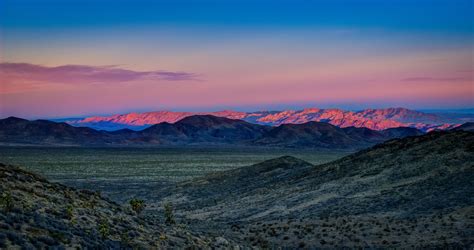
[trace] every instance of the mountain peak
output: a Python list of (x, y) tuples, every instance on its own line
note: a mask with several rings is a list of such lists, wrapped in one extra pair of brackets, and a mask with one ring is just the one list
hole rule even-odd
[(1, 121), (8, 123), (16, 122), (20, 122), (29, 121), (27, 120), (22, 118), (14, 117), (16, 116), (11, 116), (4, 119), (1, 119)]
[(220, 117), (212, 115), (191, 115), (193, 116), (188, 116), (175, 123), (178, 124), (185, 124), (199, 126), (209, 126), (221, 124), (236, 123), (242, 122), (240, 120), (236, 120), (223, 117)]

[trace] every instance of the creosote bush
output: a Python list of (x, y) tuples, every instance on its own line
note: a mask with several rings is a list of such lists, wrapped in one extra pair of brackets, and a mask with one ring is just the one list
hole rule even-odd
[(12, 210), (14, 206), (13, 203), (13, 198), (10, 192), (5, 192), (7, 193), (3, 193), (0, 198), (0, 203), (4, 209), (7, 212)]
[(74, 209), (72, 205), (70, 203), (66, 208), (66, 214), (68, 219), (71, 220), (73, 219), (73, 211)]
[(165, 220), (166, 224), (170, 225), (175, 223), (173, 212), (173, 208), (171, 203), (165, 203), (164, 206), (164, 210)]
[(140, 214), (146, 206), (144, 200), (133, 198), (135, 199), (130, 200), (130, 202), (129, 202), (132, 209), (138, 214)]
[(127, 232), (123, 232), (120, 236), (120, 240), (123, 245), (127, 246), (130, 244), (130, 240), (131, 241), (129, 236)]
[(102, 238), (104, 239), (108, 237), (110, 231), (109, 226), (106, 220), (104, 220), (106, 219), (102, 220), (100, 224), (98, 226), (98, 230)]

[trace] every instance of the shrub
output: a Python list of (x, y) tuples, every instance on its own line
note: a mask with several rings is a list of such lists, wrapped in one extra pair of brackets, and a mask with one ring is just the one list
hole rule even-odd
[(109, 226), (106, 220), (104, 220), (106, 219), (102, 220), (100, 224), (98, 225), (98, 229), (100, 236), (104, 239), (108, 237), (110, 230), (109, 231)]
[(64, 243), (68, 243), (69, 241), (65, 234), (63, 232), (57, 231), (51, 231), (50, 233), (49, 231), (49, 236), (53, 238), (56, 242), (57, 241)]
[(144, 200), (138, 199), (131, 199), (129, 203), (133, 210), (138, 214), (140, 214), (146, 206)]
[(130, 239), (129, 235), (125, 232), (120, 235), (120, 240), (123, 245), (128, 246), (130, 243)]
[(57, 243), (52, 237), (44, 235), (40, 236), (38, 236), (37, 239), (38, 241), (43, 243), (47, 245), (48, 246), (58, 245), (57, 244)]
[(73, 209), (74, 209), (72, 205), (71, 204), (67, 206), (66, 209), (66, 214), (68, 219), (71, 220), (73, 219)]
[(84, 203), (84, 207), (87, 208), (91, 209), (95, 209), (98, 204), (98, 202), (93, 198), (89, 200)]
[(67, 199), (72, 199), (72, 192), (68, 190), (65, 190), (64, 193), (64, 197)]
[(159, 239), (162, 240), (162, 241), (167, 239), (167, 236), (166, 235), (162, 233), (162, 235), (161, 233)]
[(175, 223), (173, 212), (172, 204), (170, 203), (165, 203), (164, 206), (164, 210), (165, 220), (166, 224), (170, 225)]
[(10, 192), (5, 192), (7, 193), (3, 193), (0, 200), (0, 203), (3, 207), (6, 212), (7, 210), (7, 212), (12, 210), (14, 206), (13, 204), (13, 200), (12, 196)]

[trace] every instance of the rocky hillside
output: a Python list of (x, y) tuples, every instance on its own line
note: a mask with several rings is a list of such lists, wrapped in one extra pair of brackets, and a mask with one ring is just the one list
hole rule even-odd
[(145, 217), (138, 214), (128, 206), (122, 206), (101, 197), (99, 193), (83, 190), (77, 190), (55, 183), (51, 183), (37, 175), (12, 166), (0, 165), (0, 230), (0, 249), (20, 248), (25, 249), (44, 249), (49, 248), (58, 249), (79, 247), (84, 248), (93, 248), (116, 249), (181, 248), (192, 246), (206, 248), (213, 246), (217, 247), (224, 241), (228, 246), (230, 242), (221, 237), (205, 237), (193, 234), (180, 225), (167, 226), (162, 215), (151, 217)]
[(174, 123), (186, 117), (196, 115), (210, 115), (234, 119), (239, 119), (256, 124), (276, 126), (283, 124), (303, 124), (311, 121), (322, 122), (326, 122), (339, 127), (363, 127), (375, 130), (382, 130), (397, 127), (413, 127), (425, 131), (429, 131), (437, 129), (449, 129), (466, 122), (474, 121), (474, 115), (452, 114), (448, 115), (432, 114), (401, 108), (373, 109), (367, 109), (359, 111), (349, 111), (338, 109), (330, 109), (308, 108), (303, 110), (268, 111), (248, 112), (227, 111), (211, 112), (179, 112), (163, 111), (139, 113), (131, 113), (118, 115), (99, 117), (99, 116), (67, 120), (68, 123), (75, 126), (84, 126), (97, 129), (112, 130), (127, 128), (138, 130), (163, 122)]
[(167, 189), (156, 190), (157, 212), (162, 202), (171, 202), (177, 209), (177, 215), (181, 220), (188, 221), (197, 229), (213, 231), (217, 228), (235, 241), (249, 241), (252, 245), (263, 247), (267, 246), (356, 247), (398, 247), (402, 248), (421, 247), (473, 247), (474, 239), (474, 133), (461, 131), (451, 132), (434, 132), (426, 135), (390, 141), (345, 157), (332, 163), (316, 166), (292, 157), (285, 157), (183, 183)]

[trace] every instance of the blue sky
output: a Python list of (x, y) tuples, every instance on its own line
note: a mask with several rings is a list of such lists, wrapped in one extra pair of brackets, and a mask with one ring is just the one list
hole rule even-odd
[[(1, 0), (0, 5), (0, 67), (4, 68), (0, 91), (3, 102), (1, 113), (7, 115), (30, 116), (75, 116), (98, 113), (103, 114), (137, 110), (209, 110), (224, 109), (256, 110), (276, 107), (296, 108), (307, 106), (356, 108), (398, 106), (419, 109), (473, 108), (473, 79), (473, 1), (463, 0), (377, 1), (373, 0), (283, 1), (222, 1), (79, 0)], [(165, 74), (193, 76), (179, 79), (164, 77)]]
[(248, 1), (244, 0), (236, 1), (227, 0), (215, 1), (191, 1), (177, 0), (163, 1), (139, 0), (133, 1), (113, 0), (2, 0), (1, 24), (4, 30), (21, 28), (28, 29), (99, 27), (136, 26), (145, 25), (188, 26), (241, 27), (252, 28), (256, 27), (281, 28), (282, 26), (303, 28), (320, 27), (386, 29), (397, 31), (472, 34), (473, 22), (472, 18), (473, 6), (472, 1), (464, 0), (441, 1), (437, 0), (420, 0), (416, 1), (400, 0), (381, 1), (377, 0), (350, 0), (304, 1), (300, 0), (290, 1)]

